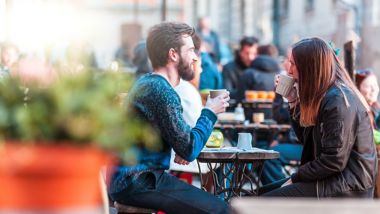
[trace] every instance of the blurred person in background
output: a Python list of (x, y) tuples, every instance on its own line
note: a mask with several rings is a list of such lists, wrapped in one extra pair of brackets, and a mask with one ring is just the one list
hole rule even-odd
[(244, 70), (250, 67), (252, 62), (256, 58), (258, 43), (258, 39), (254, 37), (244, 37), (240, 42), (240, 46), (238, 51), (236, 51), (235, 55), (235, 59), (231, 62), (227, 63), (223, 68), (222, 74), (223, 76), (224, 87), (230, 92), (231, 99), (237, 99), (238, 92), (238, 88), (240, 84), (240, 80), (241, 76), (244, 72)]
[(139, 151), (136, 165), (117, 167), (109, 187), (109, 192), (112, 199), (122, 204), (159, 210), (168, 213), (230, 213), (227, 203), (204, 191), (188, 184), (169, 174), (165, 170), (169, 169), (172, 148), (176, 154), (173, 162), (184, 165), (194, 160), (198, 156), (205, 145), (211, 133), (217, 118), (217, 114), (223, 112), (228, 105), (229, 96), (228, 92), (215, 98), (209, 98), (198, 119), (194, 128), (190, 127), (183, 118), (180, 98), (173, 88), (179, 84), (180, 79), (191, 80), (194, 76), (193, 66), (197, 59), (192, 38), (194, 32), (193, 28), (183, 23), (163, 22), (152, 27), (148, 33), (147, 42), (147, 50), (154, 71), (145, 75), (138, 79), (132, 87), (128, 95), (128, 101), (129, 107), (133, 108), (140, 119), (152, 125), (159, 135), (162, 143), (160, 150), (154, 151), (143, 148)]
[(134, 55), (132, 61), (134, 65), (137, 69), (136, 70), (136, 78), (138, 78), (143, 75), (147, 73), (149, 73), (153, 71), (153, 69), (150, 62), (146, 48), (146, 43), (145, 41), (141, 41), (135, 46), (134, 51)]
[[(371, 110), (374, 120), (375, 123), (379, 117), (380, 110), (380, 106), (377, 100), (379, 92), (379, 87), (378, 83), (377, 78), (375, 75), (371, 70), (366, 69), (364, 70), (357, 70), (355, 73), (355, 82), (357, 87), (361, 93), (364, 97), (370, 107), (371, 107)], [(374, 127), (379, 128), (379, 126), (374, 123)]]
[(205, 90), (218, 89), (222, 89), (223, 87), (223, 81), (222, 76), (215, 63), (211, 58), (209, 54), (205, 50), (205, 43), (202, 39), (200, 49), (200, 58), (202, 71), (200, 75), (199, 89), (201, 92)]
[(277, 59), (279, 55), (279, 52), (276, 46), (272, 44), (269, 44), (265, 45), (260, 45), (257, 49), (257, 55), (264, 55), (274, 57), (272, 58)]
[(259, 55), (252, 63), (250, 68), (246, 69), (241, 76), (239, 82), (238, 91), (236, 97), (237, 102), (241, 102), (245, 96), (245, 91), (249, 90), (262, 91), (274, 91), (274, 84), (275, 76), (281, 72), (281, 68), (277, 60), (270, 56)]
[(124, 43), (115, 51), (114, 59), (121, 65), (119, 66), (126, 67), (132, 67), (131, 57), (129, 51), (130, 53), (130, 48), (128, 44)]
[(301, 40), (293, 46), (289, 56), (290, 67), (288, 74), (297, 81), (290, 93), (286, 97), (289, 101), (289, 109), (292, 116), (292, 125), (299, 140), (304, 145), (300, 166), (297, 172), (286, 178), (262, 188), (263, 196), (276, 197), (341, 197), (372, 198), (374, 193), (375, 177), (377, 173), (377, 158), (372, 129), (370, 107), (353, 82), (330, 46), (324, 41), (318, 38), (311, 38)]
[(209, 17), (201, 17), (198, 22), (198, 26), (197, 33), (200, 37), (206, 44), (205, 45), (207, 48), (206, 52), (207, 51), (210, 55), (214, 63), (219, 64), (221, 59), (220, 41), (217, 33), (211, 29), (211, 21)]
[(0, 79), (2, 79), (10, 75), (12, 69), (19, 59), (19, 53), (18, 49), (15, 44), (9, 43), (5, 43), (0, 45)]

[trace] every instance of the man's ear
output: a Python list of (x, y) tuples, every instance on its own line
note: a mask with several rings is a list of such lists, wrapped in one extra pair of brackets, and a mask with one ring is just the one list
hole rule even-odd
[(169, 50), (168, 57), (170, 61), (177, 62), (179, 58), (179, 56), (177, 52), (172, 48), (170, 49)]

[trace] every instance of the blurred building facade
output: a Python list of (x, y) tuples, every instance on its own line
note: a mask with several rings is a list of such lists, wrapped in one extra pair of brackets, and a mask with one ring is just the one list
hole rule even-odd
[(192, 20), (188, 20), (191, 24), (196, 25), (198, 17), (207, 16), (211, 18), (214, 30), (218, 32), (222, 40), (237, 43), (245, 35), (254, 36), (259, 37), (262, 42), (267, 43), (271, 42), (273, 37), (272, 27), (273, 29), (273, 11), (272, 0), (263, 1), (261, 0), (194, 0), (192, 3), (193, 16)]
[[(82, 36), (82, 40), (91, 43), (96, 54), (100, 67), (107, 67), (113, 59), (116, 49), (125, 48), (127, 56), (139, 40), (145, 38), (149, 28), (163, 20), (185, 22), (196, 27), (199, 17), (210, 16), (212, 23), (212, 28), (217, 32), (224, 43), (237, 43), (243, 35), (255, 36), (259, 38), (261, 43), (274, 43), (285, 53), (287, 48), (299, 39), (306, 37), (317, 36), (334, 42), (337, 47), (342, 47), (343, 43), (353, 38), (357, 41), (359, 36), (362, 41), (358, 44), (357, 59), (357, 67), (371, 67), (380, 73), (380, 45), (377, 41), (376, 35), (380, 32), (380, 1), (376, 0), (254, 0), (66, 0), (34, 0), (32, 5), (30, 0), (0, 0), (0, 34), (0, 40), (21, 40), (25, 39), (46, 41), (45, 37), (53, 32), (60, 36), (61, 43), (69, 42), (64, 40), (71, 37), (66, 35), (65, 28), (77, 32), (70, 36)], [(46, 9), (46, 14), (59, 16), (55, 30), (50, 30), (54, 23), (46, 26), (34, 27), (27, 17), (26, 12), (32, 17), (32, 10), (38, 6)], [(22, 23), (30, 29), (34, 29), (32, 34), (15, 28)], [(38, 22), (42, 20), (42, 24), (46, 24), (46, 19), (34, 19)], [(24, 13), (17, 13), (18, 7), (23, 8)], [(65, 13), (64, 9), (70, 9), (71, 13)], [(50, 12), (54, 8), (59, 12)], [(41, 31), (42, 39), (37, 33)], [(30, 7), (25, 7), (27, 1)], [(33, 40), (29, 43), (37, 44)], [(25, 38), (24, 34), (30, 36)]]
[(350, 40), (354, 41), (356, 48), (356, 68), (372, 68), (380, 77), (380, 45), (377, 41), (377, 36), (380, 32), (380, 2), (377, 0), (295, 0), (273, 0), (274, 16), (274, 31), (278, 32), (273, 40), (283, 51), (295, 42), (302, 38), (316, 36), (335, 43), (336, 47), (343, 48), (344, 43)]

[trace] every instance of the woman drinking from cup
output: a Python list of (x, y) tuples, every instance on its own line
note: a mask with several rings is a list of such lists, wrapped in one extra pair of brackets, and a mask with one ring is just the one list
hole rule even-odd
[[(318, 38), (303, 39), (294, 45), (289, 55), (290, 67), (288, 74), (295, 80), (297, 87), (293, 87), (290, 93), (286, 95), (290, 105), (289, 109), (292, 116), (292, 125), (300, 141), (304, 146), (301, 161), (301, 165), (296, 173), (289, 178), (281, 180), (270, 187), (281, 186), (281, 187), (265, 193), (264, 196), (300, 197), (352, 197), (369, 198), (373, 197), (374, 182), (377, 161), (372, 129), (370, 108), (346, 72), (332, 49), (327, 43)], [(279, 84), (277, 79), (276, 84)]]

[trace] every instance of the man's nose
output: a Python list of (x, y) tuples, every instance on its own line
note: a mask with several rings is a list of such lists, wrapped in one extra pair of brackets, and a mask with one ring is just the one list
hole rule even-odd
[(200, 56), (198, 56), (195, 54), (194, 53), (193, 61), (198, 61), (198, 60)]

